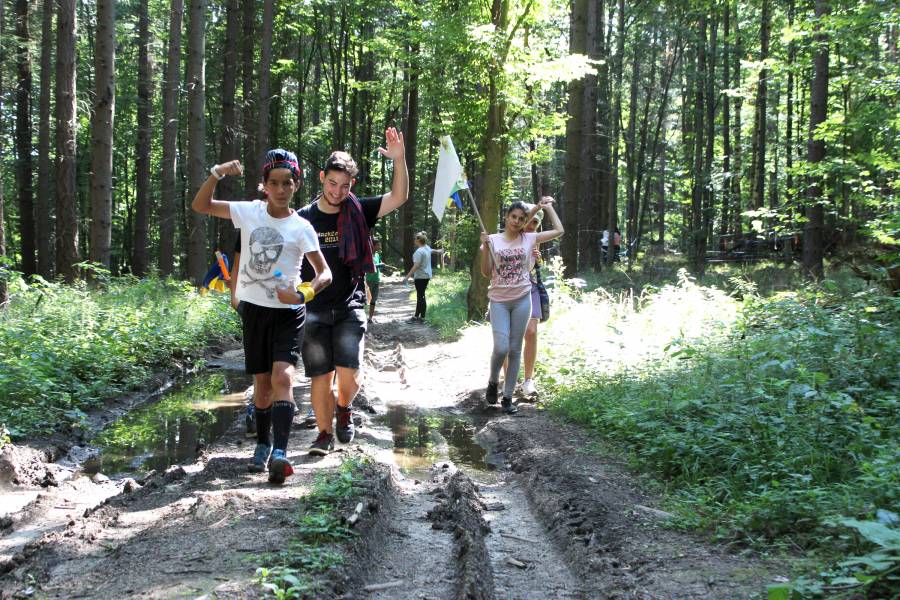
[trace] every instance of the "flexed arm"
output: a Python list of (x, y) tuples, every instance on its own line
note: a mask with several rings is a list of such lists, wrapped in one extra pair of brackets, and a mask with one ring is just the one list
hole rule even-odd
[(213, 193), (219, 180), (225, 176), (243, 176), (243, 166), (237, 159), (223, 164), (214, 166), (211, 170), (210, 175), (197, 192), (190, 207), (197, 212), (227, 219), (231, 218), (229, 202), (213, 199)]
[(540, 208), (545, 210), (545, 214), (549, 216), (552, 227), (552, 229), (547, 230), (537, 233), (536, 241), (539, 243), (551, 240), (564, 235), (564, 229), (562, 224), (552, 205), (555, 201), (552, 197), (546, 196), (541, 199), (539, 206)]

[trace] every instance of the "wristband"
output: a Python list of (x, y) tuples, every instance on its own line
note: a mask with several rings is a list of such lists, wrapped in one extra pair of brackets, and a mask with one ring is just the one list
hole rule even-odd
[(312, 286), (310, 282), (301, 282), (296, 289), (297, 293), (301, 295), (304, 299), (304, 304), (309, 303), (315, 296), (315, 291)]
[(210, 174), (218, 180), (222, 180), (223, 179), (225, 175), (220, 175), (217, 169), (218, 165), (213, 165), (210, 169)]

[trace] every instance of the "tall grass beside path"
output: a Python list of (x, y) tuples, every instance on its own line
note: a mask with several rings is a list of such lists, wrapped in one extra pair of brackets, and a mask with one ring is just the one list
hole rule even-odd
[(542, 395), (550, 409), (589, 427), (603, 443), (619, 448), (641, 469), (653, 475), (667, 489), (668, 506), (679, 515), (680, 525), (710, 529), (725, 538), (746, 541), (777, 541), (818, 552), (846, 552), (859, 540), (833, 527), (842, 517), (873, 521), (877, 514), (900, 513), (900, 378), (896, 369), (900, 348), (900, 300), (870, 288), (848, 293), (828, 284), (761, 298), (743, 289), (740, 302), (715, 289), (700, 287), (683, 274), (680, 282), (638, 298), (591, 293), (573, 295), (561, 287), (551, 323), (541, 326), (539, 364)]
[(0, 315), (0, 423), (13, 439), (52, 432), (67, 423), (78, 422), (88, 409), (98, 406), (106, 399), (138, 386), (155, 370), (165, 368), (175, 360), (185, 360), (218, 338), (240, 334), (239, 321), (229, 305), (227, 294), (200, 296), (190, 284), (169, 279), (151, 278), (139, 281), (133, 278), (113, 278), (91, 288), (83, 284), (67, 285), (42, 281), (30, 284), (16, 277), (10, 283), (11, 303)]

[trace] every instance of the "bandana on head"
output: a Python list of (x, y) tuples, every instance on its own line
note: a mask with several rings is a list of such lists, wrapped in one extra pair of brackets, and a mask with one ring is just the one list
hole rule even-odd
[(295, 160), (277, 160), (275, 161), (269, 162), (263, 165), (262, 170), (263, 178), (264, 182), (270, 171), (279, 168), (285, 168), (290, 170), (295, 178), (302, 178), (302, 172), (297, 161)]

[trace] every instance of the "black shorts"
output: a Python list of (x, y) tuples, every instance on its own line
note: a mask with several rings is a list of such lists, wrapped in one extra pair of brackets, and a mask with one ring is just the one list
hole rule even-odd
[(326, 374), (334, 370), (336, 366), (354, 369), (359, 369), (363, 359), (364, 337), (367, 328), (364, 309), (342, 308), (308, 312), (302, 346), (302, 355), (306, 377), (314, 377)]
[(378, 298), (380, 281), (368, 281), (367, 283), (370, 293), (370, 305), (373, 306), (376, 304)]
[(305, 307), (291, 308), (277, 308), (265, 307), (242, 301), (237, 308), (242, 319), (243, 341), (245, 356), (245, 369), (248, 374), (270, 373), (274, 362), (286, 362), (296, 367), (299, 361), (302, 343), (305, 315)]

